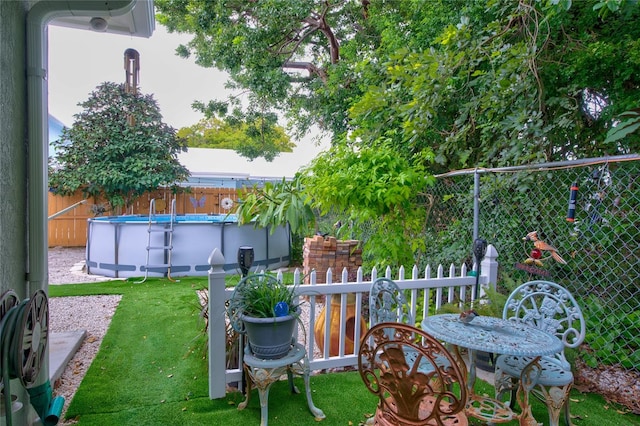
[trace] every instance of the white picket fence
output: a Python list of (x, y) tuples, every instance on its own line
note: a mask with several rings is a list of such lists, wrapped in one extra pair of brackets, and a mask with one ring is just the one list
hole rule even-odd
[[(369, 279), (365, 280), (363, 271), (359, 268), (355, 282), (348, 282), (348, 271), (342, 271), (340, 282), (334, 282), (331, 269), (326, 275), (326, 284), (316, 284), (316, 275), (313, 271), (310, 276), (310, 284), (301, 285), (302, 275), (298, 269), (294, 274), (294, 284), (298, 284), (298, 293), (304, 300), (303, 327), (298, 327), (298, 342), (306, 345), (311, 371), (358, 366), (358, 345), (345, 344), (347, 340), (347, 306), (355, 302), (355, 318), (365, 318), (367, 324), (368, 293), (371, 285), (378, 277), (378, 273), (374, 268)], [(401, 267), (396, 278), (392, 277), (390, 268), (386, 269), (384, 277), (393, 279), (401, 289), (409, 290), (408, 302), (413, 316), (419, 324), (425, 316), (447, 303), (467, 304), (476, 299), (476, 277), (469, 275), (464, 263), (460, 267), (450, 266), (446, 275), (442, 264), (437, 268), (434, 276), (431, 268), (427, 267), (421, 277), (417, 266), (412, 268), (410, 279), (404, 279), (405, 270)], [(226, 354), (226, 340), (227, 320), (224, 303), (231, 297), (232, 289), (225, 288), (224, 257), (218, 249), (214, 249), (209, 258), (210, 269), (209, 274), (209, 395), (211, 399), (225, 397), (227, 383), (242, 383), (240, 368), (227, 369)], [(490, 245), (480, 266), (480, 275), (478, 279), (481, 289), (496, 285), (498, 266), (496, 249)], [(330, 355), (331, 320), (332, 310), (339, 310), (339, 349), (337, 354)], [(314, 331), (325, 300), (334, 302), (327, 303), (324, 313), (324, 351), (319, 351)], [(356, 320), (352, 340), (358, 343), (365, 332), (360, 321)], [(242, 365), (242, 344), (239, 349), (239, 365)], [(418, 317), (417, 312), (422, 312), (423, 317)], [(345, 350), (350, 346), (354, 347), (350, 350)]]

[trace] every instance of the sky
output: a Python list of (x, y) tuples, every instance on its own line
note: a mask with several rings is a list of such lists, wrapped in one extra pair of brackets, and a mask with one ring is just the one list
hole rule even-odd
[[(188, 42), (192, 36), (186, 34), (170, 34), (157, 22), (154, 34), (149, 38), (136, 37), (67, 28), (49, 25), (49, 62), (48, 66), (49, 112), (69, 128), (74, 122), (74, 115), (82, 111), (78, 104), (88, 99), (90, 93), (103, 82), (125, 83), (124, 53), (129, 47), (137, 50), (140, 56), (139, 90), (145, 94), (152, 94), (159, 105), (164, 122), (177, 129), (195, 124), (203, 118), (202, 114), (193, 110), (190, 105), (196, 100), (206, 102), (212, 99), (223, 100), (232, 93), (225, 88), (226, 74), (218, 70), (197, 66), (193, 59), (186, 59), (176, 56), (175, 51), (179, 44)], [(326, 147), (326, 143), (317, 148), (309, 139), (294, 142), (298, 145), (291, 160), (303, 165), (307, 163), (319, 152)]]

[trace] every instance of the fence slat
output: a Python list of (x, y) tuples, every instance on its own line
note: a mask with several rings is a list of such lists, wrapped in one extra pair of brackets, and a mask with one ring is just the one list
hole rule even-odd
[[(151, 198), (165, 200), (166, 209), (157, 209), (159, 214), (169, 213), (171, 199), (176, 198), (176, 213), (180, 215), (187, 214), (226, 214), (233, 211), (239, 197), (237, 190), (229, 188), (193, 188), (191, 193), (184, 193), (174, 194), (169, 190), (160, 189), (146, 194), (136, 199), (131, 207), (126, 213), (136, 215), (148, 215)], [(105, 200), (89, 198), (89, 202), (50, 220), (48, 224), (48, 246), (79, 247), (86, 245), (87, 229), (87, 219), (95, 217), (94, 209), (102, 204), (106, 204)], [(63, 196), (48, 192), (48, 217), (84, 199), (82, 194), (79, 190), (76, 194), (69, 196)], [(225, 208), (222, 202), (226, 197), (232, 201), (232, 208)], [(105, 214), (113, 214), (111, 211)]]

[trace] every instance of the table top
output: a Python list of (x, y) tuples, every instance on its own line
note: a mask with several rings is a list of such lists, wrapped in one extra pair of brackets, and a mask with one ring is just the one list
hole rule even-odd
[(431, 315), (422, 321), (422, 329), (442, 341), (471, 349), (501, 354), (527, 356), (541, 356), (554, 354), (562, 350), (563, 346), (562, 341), (555, 336), (547, 332), (520, 322), (485, 316), (475, 317), (470, 323), (465, 323), (460, 320), (458, 314)]

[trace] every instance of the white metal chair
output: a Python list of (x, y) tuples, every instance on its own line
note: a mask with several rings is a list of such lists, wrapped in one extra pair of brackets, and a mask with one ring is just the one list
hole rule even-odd
[(393, 280), (386, 278), (378, 278), (372, 283), (369, 296), (369, 303), (371, 326), (381, 322), (396, 322), (409, 324), (415, 326), (413, 315), (411, 314), (409, 306), (403, 293), (398, 286)]
[[(506, 302), (503, 312), (503, 318), (526, 323), (555, 335), (564, 343), (564, 348), (577, 348), (585, 339), (585, 322), (581, 309), (569, 291), (557, 284), (549, 281), (536, 280), (522, 284), (511, 293)], [(542, 357), (539, 362), (541, 369), (530, 392), (545, 403), (549, 411), (550, 426), (558, 426), (561, 409), (563, 410), (566, 425), (571, 425), (569, 410), (569, 393), (574, 380), (570, 363), (566, 360), (564, 350), (554, 355)], [(519, 378), (523, 369), (533, 361), (533, 357), (506, 355), (499, 355), (496, 361), (495, 376), (496, 397), (501, 400), (506, 392), (511, 392), (511, 402), (513, 406)]]

